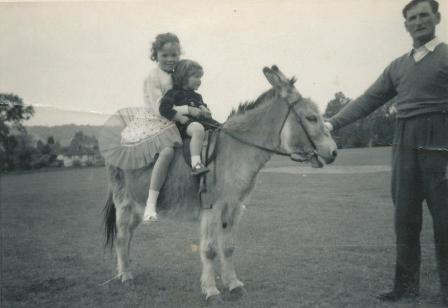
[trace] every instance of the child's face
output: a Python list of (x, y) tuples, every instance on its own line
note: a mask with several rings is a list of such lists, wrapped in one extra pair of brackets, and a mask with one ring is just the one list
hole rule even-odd
[(187, 89), (194, 90), (194, 91), (198, 89), (199, 88), (201, 84), (202, 72), (198, 73), (197, 73), (189, 77), (188, 78), (186, 86)]
[(170, 42), (165, 44), (164, 44), (161, 49), (157, 52), (157, 58), (158, 64), (161, 69), (165, 71), (171, 71), (175, 68), (174, 67), (179, 60), (180, 54), (180, 49), (179, 44)]

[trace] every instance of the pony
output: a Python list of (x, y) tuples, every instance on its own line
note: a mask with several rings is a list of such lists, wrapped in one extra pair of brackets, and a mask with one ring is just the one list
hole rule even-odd
[[(295, 78), (289, 79), (275, 66), (266, 67), (262, 70), (272, 88), (262, 94), (254, 101), (244, 103), (231, 113), (226, 122), (215, 132), (217, 150), (213, 161), (208, 164), (209, 169), (207, 190), (202, 197), (197, 193), (200, 187), (199, 182), (192, 177), (181, 150), (176, 149), (174, 159), (170, 166), (169, 175), (160, 194), (157, 210), (160, 217), (192, 217), (200, 218), (200, 241), (199, 252), (202, 265), (201, 282), (201, 290), (206, 299), (219, 298), (220, 292), (216, 286), (213, 262), (218, 256), (221, 264), (221, 277), (224, 287), (233, 293), (243, 291), (244, 284), (238, 279), (232, 259), (234, 252), (234, 229), (238, 222), (245, 201), (253, 190), (257, 174), (274, 154), (290, 155), (293, 160), (310, 160), (313, 167), (323, 167), (321, 159), (328, 164), (334, 161), (337, 154), (337, 147), (324, 123), (316, 105), (309, 99), (303, 97), (294, 86)], [(133, 280), (129, 267), (129, 257), (132, 238), (136, 228), (142, 220), (143, 211), (147, 196), (152, 166), (131, 170), (125, 170), (109, 165), (107, 169), (109, 186), (108, 198), (104, 211), (106, 242), (111, 248), (116, 240), (117, 266), (118, 274), (115, 278), (121, 278), (123, 284)]]

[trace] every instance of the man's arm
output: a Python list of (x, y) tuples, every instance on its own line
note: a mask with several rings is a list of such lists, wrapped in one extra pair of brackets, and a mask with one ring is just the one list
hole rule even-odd
[(352, 101), (339, 112), (328, 120), (332, 127), (326, 126), (332, 130), (341, 128), (356, 121), (366, 116), (379, 107), (383, 105), (391, 99), (397, 94), (395, 87), (392, 81), (391, 75), (392, 63), (383, 72), (379, 77), (367, 90), (363, 95)]

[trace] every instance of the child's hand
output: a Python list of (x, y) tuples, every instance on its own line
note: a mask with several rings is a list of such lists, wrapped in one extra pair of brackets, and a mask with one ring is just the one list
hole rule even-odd
[(206, 106), (202, 105), (198, 108), (201, 109), (202, 111), (206, 111), (210, 112), (210, 111)]
[(202, 110), (198, 108), (189, 106), (188, 109), (189, 114), (195, 118), (200, 118), (202, 115)]
[(187, 116), (177, 113), (174, 118), (175, 120), (176, 121), (182, 123), (180, 124), (185, 124), (190, 120)]
[(205, 106), (201, 106), (199, 107), (202, 112), (202, 117), (208, 119), (212, 118), (211, 117), (211, 113), (210, 110), (206, 107)]
[(203, 110), (205, 111), (202, 111), (202, 117), (206, 119), (211, 119), (212, 115), (211, 117), (211, 112), (207, 110)]

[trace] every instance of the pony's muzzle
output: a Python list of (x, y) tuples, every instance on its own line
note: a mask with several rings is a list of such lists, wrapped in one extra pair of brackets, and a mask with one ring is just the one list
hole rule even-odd
[(333, 163), (337, 156), (337, 150), (335, 150), (330, 153), (330, 157), (326, 158), (325, 161), (326, 164), (330, 164)]

